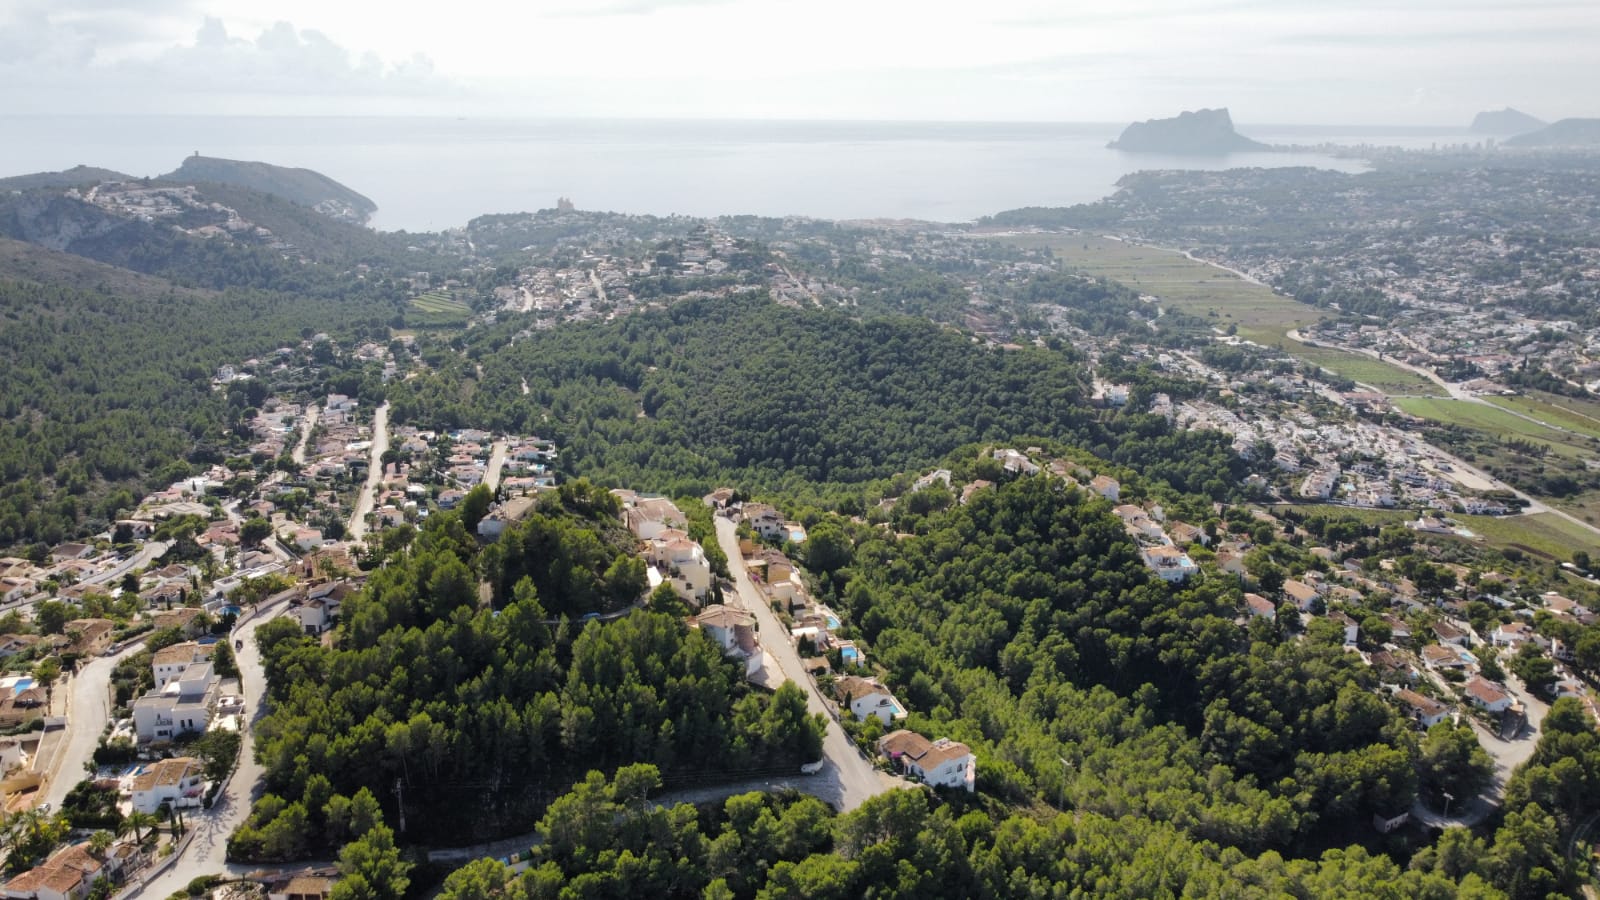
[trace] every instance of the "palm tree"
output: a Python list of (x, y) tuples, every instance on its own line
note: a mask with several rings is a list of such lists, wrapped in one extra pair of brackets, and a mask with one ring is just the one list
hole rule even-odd
[(88, 843), (90, 851), (97, 856), (103, 856), (115, 841), (115, 836), (108, 830), (97, 830), (91, 835)]
[(142, 844), (148, 836), (140, 833), (145, 829), (150, 829), (150, 834), (154, 834), (154, 829), (158, 826), (159, 821), (154, 814), (139, 811), (135, 811), (126, 816), (125, 823), (134, 833), (136, 841)]

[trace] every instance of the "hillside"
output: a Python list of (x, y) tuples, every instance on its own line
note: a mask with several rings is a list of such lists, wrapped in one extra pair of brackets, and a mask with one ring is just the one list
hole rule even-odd
[(1527, 147), (1600, 147), (1600, 118), (1569, 118), (1560, 120), (1532, 133), (1523, 134), (1505, 141), (1506, 146)]
[(1173, 118), (1147, 120), (1129, 125), (1118, 139), (1108, 144), (1109, 148), (1127, 152), (1187, 155), (1217, 155), (1229, 153), (1271, 150), (1269, 146), (1240, 135), (1235, 131), (1228, 109), (1220, 108), (1184, 112)]
[(69, 169), (57, 172), (45, 172), (0, 178), (0, 191), (32, 190), (42, 188), (63, 188), (95, 184), (104, 181), (129, 181), (133, 177), (108, 169), (80, 165)]
[(336, 302), (310, 294), (240, 290), (221, 292), (183, 287), (167, 279), (134, 272), (30, 244), (0, 238), (0, 398), (0, 549), (39, 542), (50, 544), (100, 528), (148, 489), (188, 475), (191, 463), (219, 460), (247, 401), (246, 395), (212, 390), (211, 377), (217, 368), (298, 340), (305, 328), (343, 334), (355, 329), (380, 330), (395, 308), (374, 294), (350, 291)]
[(1469, 128), (1473, 133), (1496, 135), (1521, 135), (1544, 127), (1549, 123), (1507, 106), (1504, 110), (1479, 112)]
[(283, 167), (262, 162), (221, 159), (195, 155), (185, 159), (178, 169), (159, 177), (162, 181), (183, 182), (209, 182), (232, 185), (274, 195), (344, 221), (364, 224), (378, 206), (368, 198), (322, 174), (308, 169)]

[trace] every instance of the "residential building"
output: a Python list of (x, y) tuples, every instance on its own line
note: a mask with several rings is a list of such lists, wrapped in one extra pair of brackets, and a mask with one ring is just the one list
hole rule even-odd
[(743, 505), (741, 512), (742, 521), (748, 524), (757, 534), (766, 539), (785, 537), (787, 533), (783, 520), (775, 508), (768, 504), (748, 503)]
[(1491, 641), (1495, 646), (1506, 647), (1518, 647), (1522, 644), (1535, 639), (1536, 635), (1531, 625), (1523, 621), (1516, 621), (1508, 623), (1501, 623), (1491, 634)]
[(163, 687), (135, 700), (132, 705), (135, 731), (140, 742), (165, 741), (182, 734), (204, 732), (209, 726), (217, 702), (218, 682), (210, 662), (191, 664)]
[(156, 651), (152, 657), (152, 668), (155, 680), (155, 689), (159, 691), (178, 678), (189, 668), (194, 665), (209, 662), (216, 645), (201, 645), (192, 641), (169, 646)]
[(1276, 620), (1276, 607), (1270, 600), (1258, 594), (1252, 593), (1244, 593), (1244, 601), (1247, 609), (1252, 617), (1265, 618), (1270, 621)]
[(1501, 712), (1512, 706), (1512, 698), (1502, 687), (1479, 676), (1474, 676), (1463, 687), (1463, 696), (1474, 705), (1488, 712)]
[(1316, 603), (1320, 598), (1320, 594), (1315, 587), (1302, 581), (1294, 579), (1289, 579), (1284, 582), (1282, 590), (1285, 596), (1302, 612), (1312, 612)]
[(193, 638), (200, 637), (205, 631), (204, 611), (197, 607), (179, 607), (155, 614), (152, 618), (154, 629), (158, 631), (170, 628), (178, 628), (186, 637)]
[(1424, 729), (1430, 728), (1449, 716), (1449, 707), (1438, 701), (1408, 689), (1404, 689), (1397, 692), (1395, 696), (1409, 717)]
[(114, 874), (116, 861), (120, 861), (120, 856), (102, 859), (90, 851), (88, 842), (68, 846), (52, 854), (45, 862), (12, 878), (4, 887), (4, 896), (18, 900), (81, 900), (91, 892), (95, 881), (104, 875), (109, 877)]
[(752, 651), (756, 648), (754, 616), (746, 611), (717, 604), (707, 607), (690, 622), (700, 629), (727, 653), (732, 654)]
[(1465, 669), (1470, 667), (1468, 660), (1462, 656), (1459, 648), (1453, 645), (1431, 644), (1422, 648), (1421, 655), (1425, 666), (1433, 670), (1456, 669)]
[(179, 757), (153, 763), (134, 779), (131, 800), (133, 810), (146, 813), (154, 813), (165, 803), (174, 808), (191, 808), (200, 806), (203, 792), (203, 765), (197, 758)]
[(897, 730), (881, 738), (878, 743), (879, 750), (905, 774), (919, 778), (929, 785), (964, 789), (969, 792), (974, 791), (976, 774), (975, 757), (967, 745), (944, 738), (931, 741), (916, 732)]
[(836, 680), (834, 687), (836, 696), (841, 706), (848, 709), (857, 720), (864, 720), (869, 716), (876, 716), (887, 728), (897, 719), (905, 718), (907, 713), (888, 689), (874, 679), (848, 675)]
[(301, 872), (280, 876), (267, 884), (268, 900), (328, 900), (338, 879), (337, 870), (307, 870)]
[(1180, 582), (1199, 571), (1199, 567), (1180, 549), (1170, 546), (1160, 546), (1143, 549), (1142, 555), (1145, 562), (1159, 577), (1168, 582)]
[(100, 618), (87, 618), (70, 621), (65, 624), (64, 631), (70, 641), (67, 651), (84, 656), (97, 656), (110, 646), (112, 634), (115, 629), (115, 624), (109, 620)]
[(1097, 475), (1090, 481), (1090, 489), (1103, 498), (1113, 503), (1119, 502), (1120, 486), (1118, 481), (1105, 475)]

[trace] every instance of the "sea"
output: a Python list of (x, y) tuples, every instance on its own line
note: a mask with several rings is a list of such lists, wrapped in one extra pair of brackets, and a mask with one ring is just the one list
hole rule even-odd
[(1208, 158), (1132, 154), (1106, 149), (1123, 124), (1057, 123), (541, 119), (420, 117), (0, 116), (0, 176), (59, 170), (83, 163), (144, 177), (172, 171), (189, 154), (251, 160), (316, 170), (371, 198), (379, 207), (370, 224), (382, 230), (435, 231), (464, 225), (476, 215), (548, 209), (567, 196), (581, 209), (643, 214), (802, 216), (833, 219), (913, 219), (960, 223), (1021, 206), (1059, 206), (1095, 201), (1114, 193), (1118, 179), (1138, 170), (1305, 166), (1357, 173), (1367, 167), (1361, 159), (1336, 155), (1330, 147), (1393, 146), (1417, 149), (1474, 142), (1462, 129), (1239, 124), (1238, 131), (1264, 143), (1301, 148), (1292, 152), (1244, 153)]

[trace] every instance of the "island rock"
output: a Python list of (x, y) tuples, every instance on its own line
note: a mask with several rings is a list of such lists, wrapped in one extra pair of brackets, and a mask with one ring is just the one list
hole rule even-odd
[(1129, 125), (1118, 139), (1109, 144), (1108, 148), (1139, 153), (1159, 153), (1183, 155), (1218, 155), (1236, 152), (1264, 151), (1272, 148), (1235, 132), (1228, 109), (1220, 108), (1182, 112), (1178, 117), (1150, 120)]

